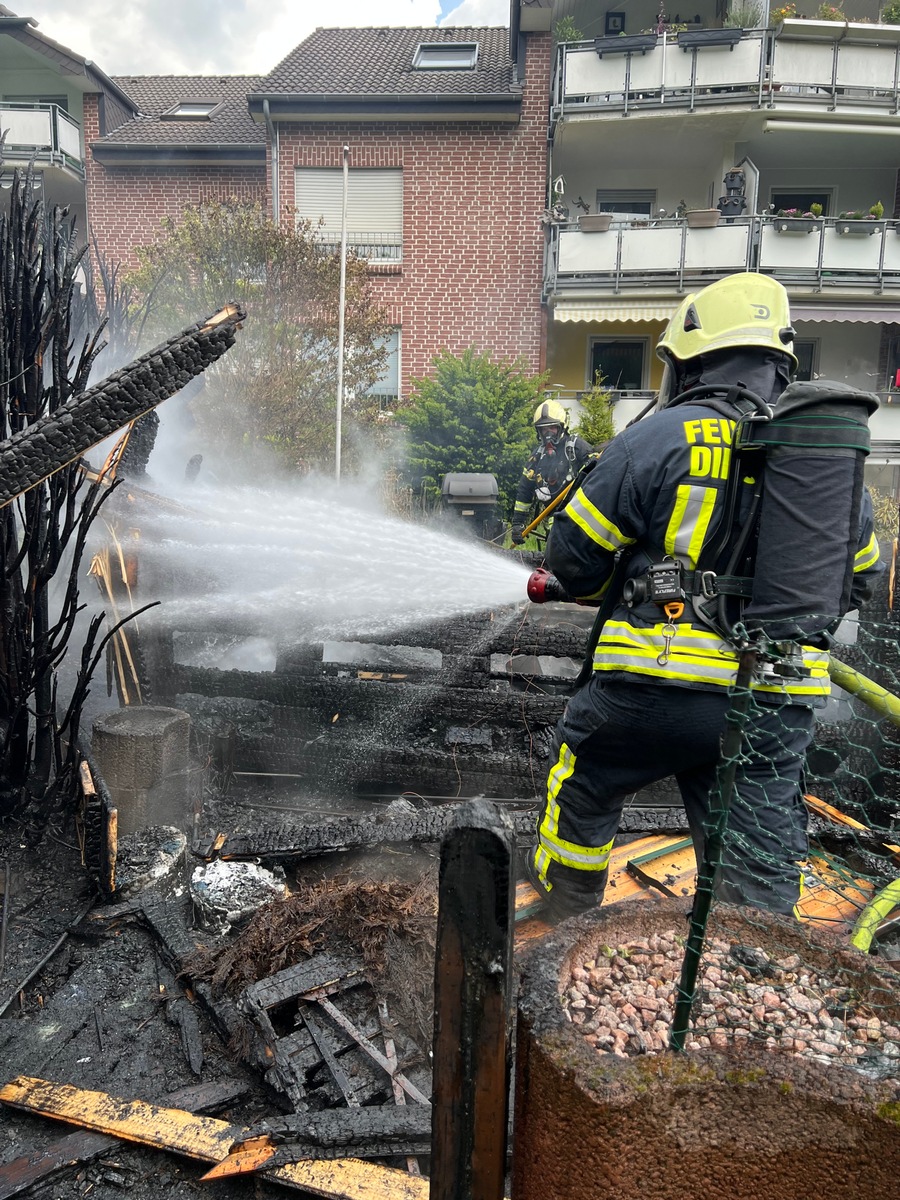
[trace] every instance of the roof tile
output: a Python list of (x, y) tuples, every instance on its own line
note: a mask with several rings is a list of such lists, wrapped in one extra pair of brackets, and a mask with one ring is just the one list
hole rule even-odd
[[(517, 94), (519, 90), (509, 52), (509, 30), (504, 27), (450, 27), (412, 28), (319, 28), (260, 81), (259, 91), (266, 95), (279, 94), (390, 97)], [(415, 49), (422, 43), (440, 43), (477, 42), (479, 50), (475, 69), (413, 69)]]
[[(140, 109), (140, 115), (109, 134), (99, 142), (140, 145), (263, 145), (265, 140), (263, 128), (251, 119), (247, 107), (247, 94), (259, 88), (259, 77), (253, 76), (116, 76), (113, 81), (132, 98)], [(162, 115), (182, 101), (200, 98), (222, 100), (223, 106), (208, 119), (163, 119)]]

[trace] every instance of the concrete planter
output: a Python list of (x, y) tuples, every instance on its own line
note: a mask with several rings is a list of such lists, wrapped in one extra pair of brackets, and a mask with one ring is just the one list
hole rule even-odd
[(687, 224), (689, 228), (711, 228), (717, 226), (721, 215), (720, 210), (716, 208), (709, 209), (687, 210), (685, 214)]
[[(854, 1070), (766, 1048), (761, 1042), (733, 1040), (726, 1049), (646, 1054), (626, 1058), (596, 1052), (564, 1015), (562, 999), (571, 982), (573, 966), (603, 954), (603, 948), (669, 929), (688, 933), (688, 900), (628, 901), (564, 923), (526, 961), (519, 989), (516, 1067), (515, 1145), (512, 1200), (587, 1200), (615, 1196), (617, 1200), (697, 1200), (698, 1196), (790, 1200), (806, 1194), (821, 1200), (847, 1200), (851, 1195), (873, 1200), (895, 1200), (897, 1165), (900, 1161), (900, 1108), (895, 1087)], [(781, 956), (797, 954), (803, 966), (851, 984), (858, 1003), (894, 1025), (900, 1018), (897, 976), (841, 942), (837, 936), (761, 911), (718, 905), (713, 912), (709, 935)]]
[(583, 232), (605, 232), (609, 230), (611, 223), (613, 214), (609, 213), (598, 213), (594, 214), (582, 214), (579, 218), (579, 229)]

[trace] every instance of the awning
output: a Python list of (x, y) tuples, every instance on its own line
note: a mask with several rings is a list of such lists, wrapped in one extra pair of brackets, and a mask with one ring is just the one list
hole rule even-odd
[(592, 301), (561, 300), (554, 305), (553, 320), (564, 322), (622, 322), (667, 321), (673, 314), (677, 306), (676, 302), (659, 301), (655, 302), (620, 300), (605, 302), (596, 300)]
[(833, 322), (900, 323), (900, 305), (886, 305), (874, 307), (836, 306), (823, 305), (819, 306), (790, 304), (791, 321)]

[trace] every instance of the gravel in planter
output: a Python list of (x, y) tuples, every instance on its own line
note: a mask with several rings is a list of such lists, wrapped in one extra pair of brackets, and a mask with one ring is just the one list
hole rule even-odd
[[(882, 1021), (872, 1007), (859, 1000), (852, 989), (803, 964), (796, 952), (775, 956), (760, 948), (714, 937), (706, 946), (686, 1048), (722, 1050), (743, 1040), (761, 1044), (773, 1052), (799, 1056), (830, 1065), (849, 1066), (873, 1078), (892, 1081), (900, 1095), (900, 1027)], [(685, 940), (673, 930), (604, 948), (596, 958), (574, 963), (561, 997), (566, 1018), (581, 1029), (586, 1042), (599, 1052), (628, 1057), (667, 1051)]]

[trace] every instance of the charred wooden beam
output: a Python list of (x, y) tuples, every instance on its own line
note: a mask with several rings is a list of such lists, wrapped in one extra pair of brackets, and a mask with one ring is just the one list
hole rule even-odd
[[(0, 1200), (9, 1200), (54, 1177), (71, 1168), (91, 1162), (122, 1145), (120, 1140), (107, 1134), (79, 1131), (55, 1140), (41, 1150), (18, 1157), (0, 1167)], [(166, 1103), (180, 1107), (191, 1113), (214, 1113), (242, 1098), (249, 1091), (246, 1084), (230, 1081), (199, 1084), (180, 1089), (165, 1096)]]
[[(460, 812), (467, 808), (465, 804), (443, 806), (431, 809), (412, 817), (400, 817), (388, 820), (362, 820), (341, 818), (315, 825), (288, 825), (246, 833), (205, 837), (194, 842), (192, 848), (194, 854), (202, 858), (281, 860), (299, 859), (359, 847), (368, 847), (390, 842), (410, 842), (431, 843), (441, 841)], [(511, 832), (524, 835), (533, 833), (535, 817), (533, 811), (509, 814)]]
[[(19, 1109), (206, 1162), (217, 1163), (227, 1157), (231, 1147), (246, 1132), (242, 1127), (209, 1117), (193, 1115), (181, 1109), (168, 1108), (138, 1100), (128, 1100), (30, 1077), (18, 1077), (0, 1089), (0, 1102)], [(339, 1200), (425, 1200), (426, 1184), (405, 1172), (349, 1157), (333, 1161), (292, 1163), (264, 1172), (264, 1177), (282, 1185), (319, 1196)]]
[(231, 303), (207, 320), (195, 324), (78, 395), (0, 444), (0, 508), (81, 457), (84, 453), (176, 393), (233, 346), (236, 332), (247, 315), (240, 305)]
[(350, 1110), (335, 1110), (268, 1119), (251, 1128), (232, 1148), (231, 1157), (236, 1157), (244, 1147), (255, 1143), (258, 1151), (268, 1148), (268, 1159), (260, 1152), (255, 1161), (243, 1162), (237, 1157), (234, 1170), (216, 1172), (218, 1177), (271, 1167), (290, 1162), (351, 1156), (355, 1158), (390, 1158), (408, 1155), (426, 1155), (430, 1152), (431, 1132), (430, 1110), (418, 1105), (397, 1108), (367, 1107)]
[(510, 1074), (510, 1035), (514, 909), (514, 833), (504, 811), (480, 799), (463, 805), (441, 846), (435, 985), (434, 1079), (430, 1200), (502, 1200), (504, 1193)]

